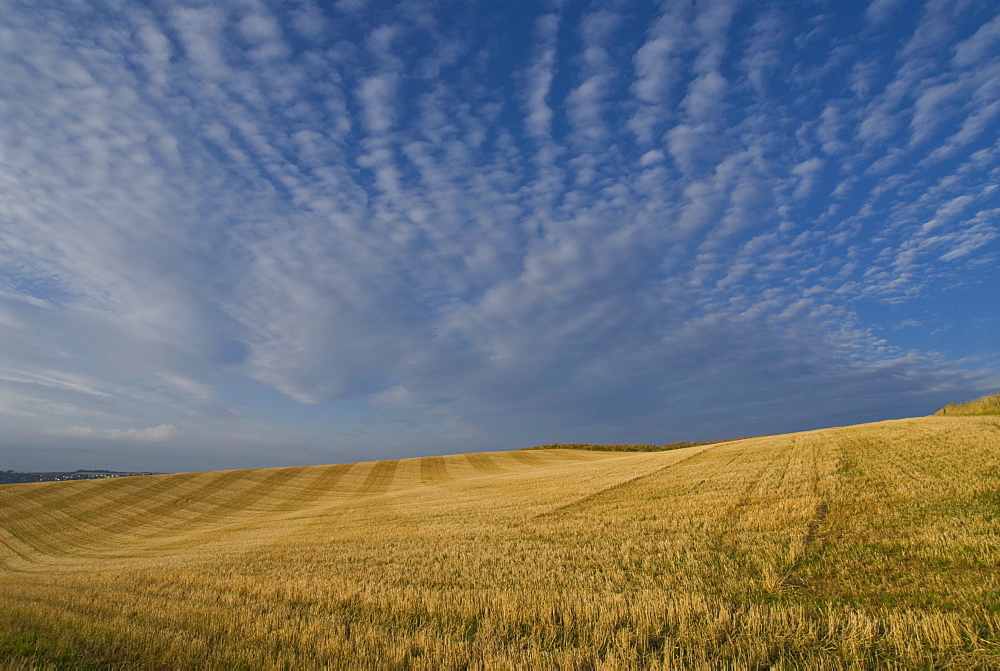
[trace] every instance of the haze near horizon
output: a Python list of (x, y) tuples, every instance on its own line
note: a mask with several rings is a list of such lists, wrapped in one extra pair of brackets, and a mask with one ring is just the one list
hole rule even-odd
[(920, 415), (1000, 389), (996, 296), (1000, 291), (1000, 15), (993, 2), (873, 0), (870, 4), (705, 2), (473, 3), (447, 2), (111, 2), (5, 4), (0, 29), (0, 467), (21, 470), (96, 468), (173, 471), (316, 464), (516, 448), (556, 442), (662, 443), (776, 433)]

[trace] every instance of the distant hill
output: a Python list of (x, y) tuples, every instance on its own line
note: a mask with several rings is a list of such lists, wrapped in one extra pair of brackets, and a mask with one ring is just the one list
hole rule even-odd
[(1000, 415), (1000, 393), (989, 395), (976, 400), (960, 404), (950, 403), (935, 413), (936, 416), (962, 416), (985, 415)]

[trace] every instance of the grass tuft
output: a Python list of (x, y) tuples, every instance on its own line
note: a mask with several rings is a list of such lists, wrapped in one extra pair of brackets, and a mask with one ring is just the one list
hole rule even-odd
[(950, 403), (936, 412), (935, 416), (966, 416), (989, 415), (1000, 415), (1000, 393), (986, 396), (979, 399), (960, 404)]

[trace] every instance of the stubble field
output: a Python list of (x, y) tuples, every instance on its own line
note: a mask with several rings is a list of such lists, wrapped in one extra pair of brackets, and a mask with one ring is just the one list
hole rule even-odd
[(556, 449), (474, 454), (315, 467), (180, 474), (125, 479), (0, 486), (0, 667), (313, 668), (782, 668), (904, 665), (1000, 668), (1000, 416), (919, 418), (646, 453)]

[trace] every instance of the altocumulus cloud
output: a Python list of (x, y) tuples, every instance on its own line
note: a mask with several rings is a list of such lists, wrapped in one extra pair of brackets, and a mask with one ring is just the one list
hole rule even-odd
[(668, 441), (783, 431), (917, 414), (1000, 386), (996, 353), (1000, 188), (1000, 17), (991, 1), (873, 2), (865, 6), (703, 1), (477, 4), (422, 2), (95, 3), (9, 3), (0, 20), (0, 403), (8, 467), (38, 468), (104, 460), (114, 467), (167, 470), (309, 463), (515, 447), (554, 441)]

